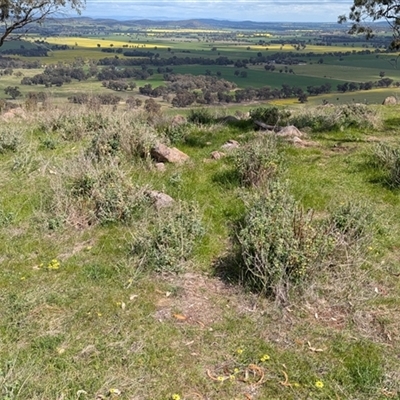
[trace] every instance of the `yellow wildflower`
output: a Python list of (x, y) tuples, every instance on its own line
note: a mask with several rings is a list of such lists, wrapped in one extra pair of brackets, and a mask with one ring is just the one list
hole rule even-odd
[(55, 270), (59, 269), (60, 265), (60, 262), (56, 259), (52, 259), (54, 260), (51, 260), (47, 267), (50, 270)]
[(238, 348), (236, 351), (236, 353), (240, 355), (241, 354), (242, 354), (244, 350), (242, 348)]
[(315, 387), (319, 388), (320, 389), (324, 387), (324, 383), (321, 381), (319, 380), (315, 382)]
[(181, 396), (178, 394), (173, 394), (171, 397), (172, 400), (181, 400)]
[(270, 356), (268, 354), (264, 354), (260, 359), (261, 362), (264, 362), (270, 359)]

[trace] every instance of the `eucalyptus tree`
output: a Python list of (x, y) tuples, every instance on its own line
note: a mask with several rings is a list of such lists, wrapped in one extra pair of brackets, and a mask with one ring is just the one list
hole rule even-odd
[(371, 23), (382, 21), (386, 21), (393, 31), (393, 39), (390, 46), (394, 49), (400, 49), (400, 0), (353, 0), (353, 4), (348, 15), (343, 15), (339, 16), (339, 22), (341, 23), (351, 21), (352, 25), (349, 31), (351, 33), (361, 33), (366, 34), (367, 38), (371, 38), (373, 35), (373, 27)]
[(80, 12), (85, 4), (85, 0), (0, 0), (0, 47), (2, 46), (9, 35), (16, 31), (20, 32), (31, 24), (43, 22), (49, 16), (57, 14), (63, 9), (68, 9)]

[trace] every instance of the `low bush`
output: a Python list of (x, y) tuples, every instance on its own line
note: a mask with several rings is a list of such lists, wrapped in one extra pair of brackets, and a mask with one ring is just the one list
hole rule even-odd
[(214, 116), (212, 114), (209, 109), (205, 108), (201, 108), (199, 109), (191, 109), (187, 117), (188, 122), (194, 123), (197, 124), (210, 124), (214, 122), (215, 120)]
[(96, 163), (85, 157), (80, 157), (67, 165), (64, 170), (54, 176), (51, 184), (53, 195), (51, 206), (51, 219), (60, 218), (65, 222), (76, 227), (84, 227), (98, 223), (103, 224), (121, 222), (130, 224), (148, 202), (144, 192), (145, 188), (137, 188), (132, 185), (128, 176), (117, 164), (112, 162)]
[(383, 143), (377, 143), (374, 147), (370, 156), (370, 162), (372, 166), (382, 171), (385, 177), (387, 184), (392, 187), (396, 188), (400, 187), (400, 148), (398, 145), (394, 145)]
[(330, 215), (328, 219), (328, 225), (335, 238), (337, 244), (347, 249), (351, 248), (354, 250), (363, 245), (371, 239), (372, 235), (372, 227), (374, 219), (373, 213), (368, 207), (356, 202), (349, 202), (349, 201), (338, 205), (330, 211)]
[(290, 115), (291, 117), (291, 112), (285, 109), (280, 109), (277, 107), (260, 107), (255, 109), (250, 110), (250, 116), (253, 121), (259, 121), (269, 125), (287, 125)]
[(78, 112), (64, 112), (58, 113), (55, 110), (49, 113), (47, 118), (44, 116), (39, 123), (38, 130), (46, 134), (50, 134), (55, 133), (59, 134), (61, 138), (67, 141), (77, 141), (89, 137), (102, 128), (106, 128), (109, 123), (109, 119), (108, 114), (96, 112), (84, 112), (81, 110)]
[(93, 136), (90, 144), (87, 149), (87, 155), (93, 157), (99, 161), (113, 156), (122, 155), (129, 159), (136, 157), (146, 157), (150, 154), (150, 150), (161, 137), (152, 126), (146, 123), (131, 119), (127, 117), (120, 119), (110, 119), (106, 127), (101, 127)]
[(18, 128), (7, 125), (2, 125), (0, 128), (0, 154), (8, 152), (16, 152), (19, 145), (21, 141), (21, 134)]
[(328, 106), (304, 109), (300, 112), (291, 116), (289, 119), (290, 124), (295, 125), (298, 129), (309, 128), (314, 132), (319, 132), (341, 130), (348, 128), (357, 128), (370, 129), (379, 127), (381, 122), (379, 116), (375, 110), (363, 104), (345, 104), (347, 105), (333, 106)]
[(178, 202), (175, 206), (161, 210), (150, 218), (146, 231), (141, 230), (139, 234), (134, 235), (131, 252), (140, 259), (141, 264), (150, 269), (160, 272), (177, 272), (181, 271), (184, 262), (188, 260), (192, 253), (196, 242), (204, 235), (204, 228), (200, 217), (198, 208), (195, 204), (191, 203)]
[(171, 125), (164, 128), (164, 134), (170, 143), (173, 144), (184, 142), (186, 138), (190, 133), (190, 126), (187, 124), (181, 124), (183, 125), (173, 126)]
[(309, 271), (320, 265), (330, 252), (332, 245), (328, 239), (325, 229), (316, 227), (313, 222), (313, 214), (309, 212), (305, 213), (289, 193), (287, 184), (278, 181), (274, 181), (269, 184), (268, 193), (257, 192), (245, 200), (246, 212), (237, 235), (240, 259), (244, 269), (244, 279), (254, 289), (283, 301), (287, 300), (289, 284), (305, 279)]
[(237, 150), (233, 156), (234, 164), (240, 180), (241, 184), (245, 186), (259, 186), (278, 176), (282, 163), (282, 159), (278, 149), (277, 139), (272, 136), (267, 136), (263, 136), (251, 141)]
[(244, 200), (246, 209), (244, 217), (235, 235), (238, 246), (240, 264), (242, 268), (244, 282), (248, 283), (252, 289), (273, 297), (279, 301), (287, 301), (290, 286), (311, 278), (326, 267), (332, 268), (336, 265), (356, 263), (361, 250), (367, 244), (371, 234), (370, 228), (371, 214), (359, 205), (349, 203), (338, 207), (327, 219), (315, 219), (312, 211), (305, 212), (289, 193), (288, 185), (276, 180), (270, 182), (266, 190), (256, 192), (247, 196)]

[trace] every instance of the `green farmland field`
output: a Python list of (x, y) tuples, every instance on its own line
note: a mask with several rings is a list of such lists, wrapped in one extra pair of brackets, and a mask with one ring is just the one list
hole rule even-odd
[[(47, 57), (20, 57), (28, 61), (39, 60), (42, 65), (71, 64), (79, 60), (87, 65), (104, 58), (130, 59), (121, 53), (107, 53), (101, 49), (139, 50), (152, 53), (161, 60), (176, 58), (201, 58), (213, 61), (219, 57), (226, 57), (233, 62), (244, 61), (260, 56), (273, 58), (288, 57), (287, 63), (275, 64), (275, 71), (271, 72), (264, 69), (265, 62), (260, 62), (255, 65), (248, 63), (246, 68), (237, 68), (232, 64), (227, 66), (194, 64), (186, 65), (170, 65), (174, 73), (198, 75), (210, 74), (235, 83), (238, 88), (254, 88), (269, 87), (279, 89), (284, 85), (301, 88), (305, 91), (310, 87), (331, 84), (331, 93), (323, 96), (309, 97), (308, 102), (319, 103), (325, 99), (332, 99), (336, 102), (349, 101), (376, 102), (381, 103), (385, 94), (396, 94), (397, 88), (393, 87), (371, 91), (344, 93), (337, 92), (337, 85), (347, 82), (375, 82), (384, 77), (400, 82), (400, 69), (396, 68), (396, 54), (370, 50), (366, 53), (366, 47), (373, 48), (361, 42), (353, 43), (344, 35), (341, 43), (325, 46), (314, 44), (320, 33), (307, 30), (302, 30), (286, 32), (236, 31), (229, 29), (195, 28), (162, 28), (158, 27), (134, 30), (121, 24), (110, 30), (95, 35), (91, 33), (85, 36), (54, 35), (46, 37), (29, 35), (29, 41), (10, 41), (5, 44), (4, 50), (34, 47), (33, 41), (37, 39), (45, 42), (48, 47), (55, 45), (68, 45), (68, 50), (54, 50), (49, 52)], [(80, 93), (111, 93), (95, 78), (79, 82), (74, 80), (60, 87), (26, 86), (20, 85), (21, 76), (3, 76), (0, 82), (0, 98), (5, 98), (4, 89), (9, 86), (18, 86), (23, 95), (31, 91), (40, 90), (61, 98)], [(165, 84), (162, 73), (156, 73), (144, 81), (136, 80), (136, 90), (118, 93), (123, 99), (133, 95), (138, 95), (138, 88), (149, 83), (153, 88)], [(21, 70), (22, 75), (28, 77), (43, 71)], [(295, 103), (298, 99), (281, 99), (275, 103)], [(156, 66), (144, 65), (142, 67), (156, 70)], [(303, 43), (303, 47), (295, 49), (298, 42)], [(74, 24), (71, 29), (78, 29), (79, 25)], [(297, 62), (291, 63), (290, 57)]]

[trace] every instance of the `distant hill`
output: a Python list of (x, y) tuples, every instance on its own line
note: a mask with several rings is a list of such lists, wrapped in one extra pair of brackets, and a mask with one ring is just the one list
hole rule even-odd
[(311, 28), (316, 29), (319, 27), (326, 29), (337, 29), (342, 26), (336, 23), (323, 23), (277, 22), (232, 21), (227, 20), (207, 19), (172, 20), (152, 20), (148, 19), (128, 20), (123, 21), (114, 19), (110, 19), (104, 18), (96, 19), (88, 17), (77, 17), (79, 18), (48, 19), (47, 23), (63, 22), (69, 24), (103, 25), (114, 26), (125, 26), (140, 27), (144, 28), (149, 27), (175, 28), (210, 29), (238, 29), (261, 30), (274, 30), (307, 29)]

